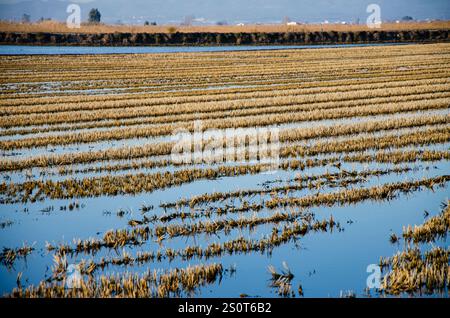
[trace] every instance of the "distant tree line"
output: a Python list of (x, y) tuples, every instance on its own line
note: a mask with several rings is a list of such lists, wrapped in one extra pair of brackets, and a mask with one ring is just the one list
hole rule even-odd
[(95, 34), (51, 33), (41, 32), (31, 33), (9, 32), (0, 32), (0, 44), (76, 45), (106, 46), (125, 45), (133, 46), (154, 45), (270, 45), (297, 45), (369, 43), (420, 42), (445, 42), (450, 41), (450, 30), (373, 31), (341, 32), (334, 31), (312, 32), (266, 32), (216, 33), (209, 32), (185, 33), (176, 32), (176, 28), (173, 32), (163, 33), (101, 33)]

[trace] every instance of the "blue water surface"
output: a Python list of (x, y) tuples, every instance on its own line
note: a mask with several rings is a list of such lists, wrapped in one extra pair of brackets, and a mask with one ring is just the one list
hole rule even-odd
[(241, 51), (275, 50), (288, 49), (334, 48), (357, 47), (396, 45), (404, 45), (407, 43), (372, 43), (368, 44), (349, 44), (327, 45), (276, 45), (254, 46), (141, 46), (137, 47), (127, 46), (45, 46), (19, 45), (0, 45), (0, 55), (55, 55), (59, 54), (68, 55), (72, 54), (76, 55), (95, 54), (136, 54), (159, 53), (173, 53), (206, 52)]

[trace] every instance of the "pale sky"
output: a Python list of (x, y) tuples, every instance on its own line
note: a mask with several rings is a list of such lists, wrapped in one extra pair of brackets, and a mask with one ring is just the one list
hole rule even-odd
[(0, 19), (20, 19), (23, 13), (30, 14), (33, 21), (41, 17), (65, 20), (67, 15), (66, 8), (69, 3), (80, 3), (83, 18), (87, 18), (87, 12), (94, 7), (99, 9), (102, 14), (102, 21), (113, 24), (119, 20), (125, 23), (134, 23), (139, 24), (146, 20), (162, 23), (174, 23), (181, 22), (185, 16), (194, 16), (198, 24), (213, 24), (218, 21), (256, 23), (278, 23), (287, 15), (292, 21), (307, 22), (321, 22), (325, 20), (332, 22), (340, 21), (357, 22), (364, 22), (368, 15), (366, 9), (368, 5), (374, 3), (380, 5), (382, 21), (397, 20), (407, 15), (419, 20), (432, 19), (450, 19), (450, 0), (69, 0), (0, 0)]

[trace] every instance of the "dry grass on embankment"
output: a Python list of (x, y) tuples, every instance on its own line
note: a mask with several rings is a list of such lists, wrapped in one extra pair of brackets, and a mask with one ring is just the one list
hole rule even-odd
[(13, 25), (5, 24), (0, 26), (0, 42), (5, 44), (53, 45), (126, 46), (161, 45), (185, 45), (189, 46), (210, 45), (276, 45), (358, 43), (411, 42), (441, 42), (448, 41), (448, 22), (388, 24), (379, 29), (370, 29), (364, 25), (306, 25), (288, 26), (284, 25), (240, 26), (223, 26), (181, 27), (171, 26), (135, 27), (131, 26), (123, 27), (99, 25), (92, 26), (86, 25), (78, 29), (70, 29), (59, 23), (51, 22), (43, 25), (37, 24)]
[[(116, 25), (100, 24), (96, 25), (82, 24), (81, 28), (76, 30), (78, 33), (113, 33), (117, 32), (124, 33), (170, 33), (174, 31), (184, 33), (206, 32), (221, 33), (269, 32), (305, 32), (328, 31), (339, 31), (343, 32), (356, 31), (367, 31), (371, 30), (364, 24), (304, 24), (292, 26), (281, 24), (253, 25), (252, 24), (241, 26), (236, 25), (190, 26), (168, 25), (147, 26), (129, 25)], [(0, 31), (13, 32), (46, 32), (73, 33), (74, 29), (68, 28), (65, 23), (54, 21), (47, 21), (36, 23), (12, 23), (4, 21), (0, 23)], [(434, 21), (430, 22), (412, 22), (390, 23), (383, 23), (379, 30), (412, 30), (435, 29), (446, 29), (450, 28), (450, 21)]]

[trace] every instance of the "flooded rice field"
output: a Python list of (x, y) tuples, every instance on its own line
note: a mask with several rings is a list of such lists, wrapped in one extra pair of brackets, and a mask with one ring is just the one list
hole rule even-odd
[(20, 297), (400, 297), (412, 296), (447, 297), (450, 278), (448, 231), (450, 227), (449, 189), (450, 173), (450, 44), (429, 44), (425, 45), (401, 45), (330, 47), (317, 49), (269, 48), (262, 50), (182, 50), (142, 52), (117, 50), (85, 54), (85, 48), (64, 48), (75, 52), (51, 51), (43, 54), (42, 48), (25, 48), (18, 55), (0, 46), (0, 214), (0, 293), (5, 296)]

